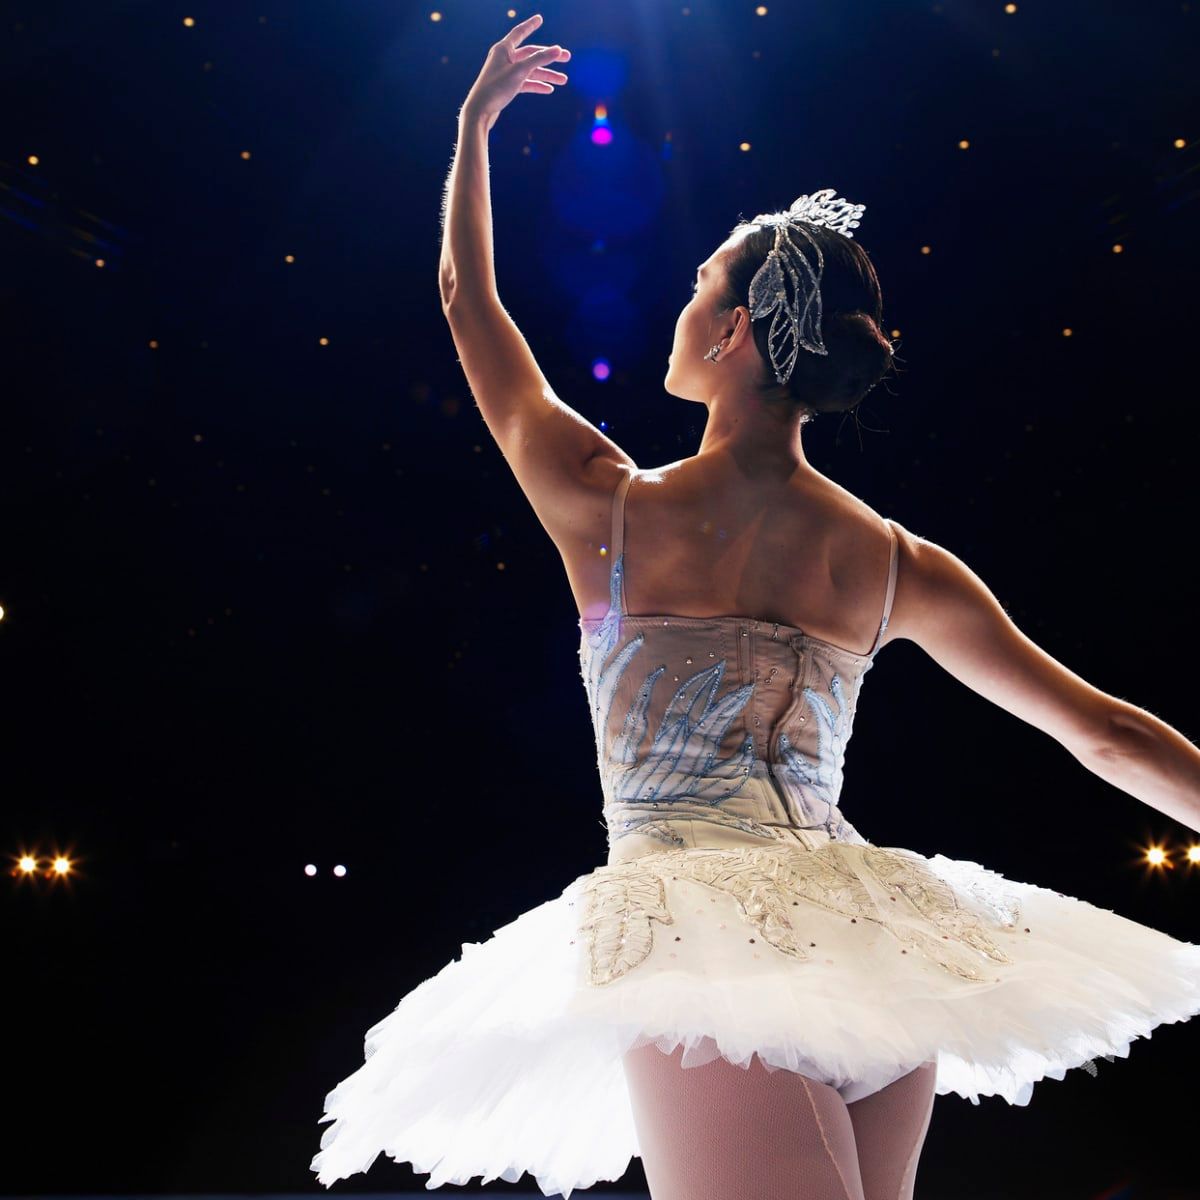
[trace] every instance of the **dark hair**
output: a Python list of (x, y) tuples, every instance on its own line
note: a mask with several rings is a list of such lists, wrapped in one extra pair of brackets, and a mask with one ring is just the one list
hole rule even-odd
[[(882, 332), (882, 298), (878, 279), (868, 254), (857, 241), (826, 227), (806, 224), (803, 229), (819, 244), (824, 261), (820, 285), (822, 305), (821, 333), (828, 355), (818, 355), (800, 346), (787, 386), (790, 397), (806, 410), (801, 422), (806, 422), (818, 413), (851, 411), (894, 366), (891, 341)], [(749, 307), (749, 289), (753, 278), (775, 244), (776, 230), (771, 226), (761, 226), (744, 235), (725, 255), (726, 285), (718, 300), (718, 314), (742, 305)], [(766, 387), (778, 386), (770, 359), (769, 334), (771, 317), (752, 321), (752, 334), (764, 362)], [(790, 235), (816, 268), (814, 247), (794, 230)], [(743, 220), (731, 231), (732, 235), (756, 223)]]

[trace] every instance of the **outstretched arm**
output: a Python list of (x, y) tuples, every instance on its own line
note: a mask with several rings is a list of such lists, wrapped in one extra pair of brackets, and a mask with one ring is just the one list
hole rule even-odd
[(519, 41), (541, 22), (537, 15), (520, 24), (490, 50), (483, 69), (460, 111), (458, 144), (447, 181), (442, 213), (443, 241), (439, 276), (442, 306), (472, 392), (487, 425), (541, 521), (557, 542), (577, 528), (584, 509), (594, 501), (587, 465), (598, 456), (631, 462), (619, 447), (556, 396), (520, 332), (499, 300), (494, 272), (487, 136), (505, 105), (521, 91), (554, 91), (553, 83), (566, 82), (566, 76), (543, 65), (570, 54), (560, 47), (518, 46)]
[(1098, 689), (1048, 654), (1017, 627), (986, 584), (951, 551), (913, 535), (893, 520), (902, 541), (893, 613), (894, 623), (955, 678), (1000, 707), (1053, 737), (1094, 774), (1194, 831), (1200, 833), (1200, 748), (1149, 711)]

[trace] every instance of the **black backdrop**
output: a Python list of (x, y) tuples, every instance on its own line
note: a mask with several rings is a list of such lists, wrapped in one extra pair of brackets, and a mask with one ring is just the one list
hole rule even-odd
[[(9, 877), (4, 887), (5, 1189), (29, 1192), (306, 1189), (324, 1093), (360, 1062), (362, 1034), (420, 980), (605, 857), (594, 749), (578, 668), (576, 614), (560, 561), (475, 410), (437, 301), (438, 212), (460, 103), (488, 47), (516, 20), (475, 5), (447, 14), (271, 1), (248, 10), (204, 4), (184, 14), (144, 5), (50, 3), (8, 14), (0, 31), (3, 406), (0, 410), (0, 642), (4, 852), (76, 855), (71, 879)], [(964, 557), (1033, 639), (1095, 685), (1149, 709), (1194, 738), (1195, 322), (1197, 164), (1196, 5), (1058, 6), (819, 4), (806, 11), (548, 7), (541, 40), (571, 47), (581, 78), (552, 97), (520, 96), (490, 139), (499, 291), (559, 394), (648, 467), (695, 451), (704, 410), (664, 394), (660, 377), (692, 271), (737, 220), (826, 185), (868, 206), (858, 237), (875, 259), (904, 371), (850, 419), (822, 418), (804, 434), (809, 461), (879, 510)], [(842, 792), (845, 810), (872, 841), (974, 860), (1196, 941), (1200, 873), (1147, 871), (1139, 847), (1187, 845), (1189, 832), (1091, 775), (1054, 742), (946, 677), (912, 642), (884, 650), (862, 698)], [(1197, 1064), (1198, 1028), (1173, 1024), (1134, 1044), (1130, 1058), (1038, 1085), (1030, 1107), (939, 1098), (919, 1174), (923, 1196), (1197, 1194), (1185, 1098)], [(609, 163), (583, 165), (595, 101), (607, 102), (615, 149)], [(338, 1189), (421, 1188), (424, 1178), (385, 1161)], [(606, 206), (576, 202), (587, 170), (605, 171)], [(621, 1187), (644, 1188), (636, 1159)]]

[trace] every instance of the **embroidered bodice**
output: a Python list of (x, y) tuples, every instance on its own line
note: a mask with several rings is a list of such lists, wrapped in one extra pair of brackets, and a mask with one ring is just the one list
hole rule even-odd
[(854, 653), (792, 627), (745, 617), (630, 616), (625, 610), (623, 535), (625, 497), (633, 476), (627, 471), (614, 491), (609, 610), (603, 618), (581, 619), (580, 662), (596, 740), (610, 862), (676, 846), (759, 846), (791, 837), (807, 843), (803, 830), (819, 830), (825, 838), (868, 844), (839, 809), (844, 760), (862, 680), (872, 665), (888, 621), (895, 585), (897, 545), (894, 529), (883, 615), (874, 644), (867, 654)]

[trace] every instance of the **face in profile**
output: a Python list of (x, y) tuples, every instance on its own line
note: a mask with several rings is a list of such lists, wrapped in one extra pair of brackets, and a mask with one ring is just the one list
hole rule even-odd
[(673, 344), (664, 385), (668, 393), (687, 400), (702, 401), (707, 394), (706, 387), (714, 381), (704, 375), (706, 371), (711, 372), (714, 365), (704, 359), (716, 339), (717, 323), (713, 315), (725, 282), (722, 252), (721, 248), (700, 265), (692, 281), (692, 294), (677, 318)]
[[(693, 292), (677, 319), (673, 346), (664, 385), (668, 393), (682, 399), (708, 404), (718, 377), (717, 365), (704, 357), (733, 325), (732, 313), (717, 313), (727, 284), (726, 259), (742, 240), (754, 232), (754, 225), (739, 226), (699, 267), (692, 283)], [(747, 370), (747, 360), (742, 356), (739, 370)], [(729, 362), (722, 353), (717, 363)]]

